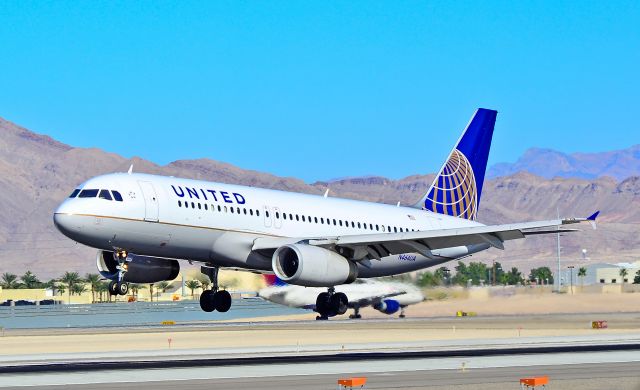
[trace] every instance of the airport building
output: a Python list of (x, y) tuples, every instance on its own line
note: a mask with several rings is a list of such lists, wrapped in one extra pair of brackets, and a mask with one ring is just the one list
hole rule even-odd
[[(571, 285), (571, 277), (573, 277), (573, 285), (577, 286), (584, 285), (611, 284), (629, 284), (633, 283), (636, 274), (640, 269), (640, 261), (632, 263), (619, 263), (615, 264), (605, 263), (597, 263), (586, 265), (575, 265), (572, 271), (566, 267), (562, 270), (561, 277), (562, 284), (566, 286)], [(578, 277), (580, 267), (585, 267), (587, 271), (585, 277)], [(627, 273), (623, 278), (621, 275), (621, 269), (626, 269)]]

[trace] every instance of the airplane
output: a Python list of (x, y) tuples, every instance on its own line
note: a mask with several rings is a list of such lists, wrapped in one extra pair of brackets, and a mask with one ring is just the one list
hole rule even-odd
[(54, 210), (53, 221), (58, 230), (73, 241), (98, 249), (97, 268), (103, 277), (110, 279), (110, 294), (127, 294), (129, 283), (153, 283), (176, 278), (182, 261), (200, 263), (202, 272), (212, 280), (212, 289), (204, 291), (200, 297), (200, 307), (207, 312), (227, 312), (231, 305), (231, 295), (218, 287), (218, 270), (222, 267), (261, 273), (272, 273), (288, 284), (327, 288), (316, 298), (316, 309), (323, 319), (345, 313), (348, 308), (348, 296), (335, 290), (335, 286), (354, 282), (357, 278), (371, 278), (395, 275), (435, 266), (492, 248), (504, 249), (504, 242), (532, 235), (575, 231), (564, 226), (589, 220), (594, 226), (598, 211), (589, 217), (494, 225), (483, 225), (476, 220), (497, 111), (481, 108), (476, 111), (427, 192), (412, 206), (391, 205), (180, 178), (131, 172), (107, 174), (91, 178), (79, 186)]
[[(375, 279), (357, 279), (351, 284), (346, 284), (335, 286), (335, 291), (343, 293), (348, 296), (348, 307), (355, 312), (348, 318), (355, 319), (361, 319), (360, 311), (362, 307), (370, 306), (384, 314), (391, 315), (400, 311), (399, 318), (405, 318), (405, 307), (425, 301), (425, 297), (418, 287), (407, 283), (373, 280)], [(258, 291), (258, 296), (271, 302), (291, 307), (308, 309), (316, 311), (316, 296), (323, 292), (322, 288), (306, 287), (286, 284), (273, 275), (264, 275), (268, 286)]]

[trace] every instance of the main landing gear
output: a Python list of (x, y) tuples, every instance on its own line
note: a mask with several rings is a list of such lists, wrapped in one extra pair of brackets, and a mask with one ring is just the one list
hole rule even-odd
[(354, 309), (354, 314), (350, 315), (349, 318), (352, 319), (360, 319), (362, 318), (359, 312), (360, 307), (359, 306), (355, 306)]
[(327, 292), (320, 293), (317, 298), (315, 311), (319, 313), (315, 320), (326, 320), (330, 317), (346, 313), (348, 306), (348, 298), (344, 293), (340, 292), (336, 293), (334, 288), (330, 287)]
[(127, 256), (127, 252), (123, 250), (115, 252), (116, 261), (117, 260), (119, 264), (115, 267), (118, 271), (117, 280), (112, 281), (109, 283), (108, 290), (110, 295), (125, 295), (128, 293), (129, 289), (128, 283), (123, 280), (126, 272), (127, 272), (128, 266), (126, 263)]
[(230, 309), (232, 301), (230, 293), (225, 290), (219, 290), (218, 279), (218, 267), (205, 267), (201, 267), (201, 272), (210, 278), (213, 286), (211, 290), (204, 290), (200, 297), (200, 306), (203, 311), (208, 312), (218, 311), (219, 312), (226, 312)]

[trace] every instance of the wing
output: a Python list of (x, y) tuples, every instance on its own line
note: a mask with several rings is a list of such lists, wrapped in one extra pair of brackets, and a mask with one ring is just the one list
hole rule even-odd
[(504, 249), (504, 241), (524, 238), (529, 235), (550, 234), (575, 231), (577, 229), (568, 229), (563, 226), (588, 221), (594, 225), (597, 212), (588, 218), (574, 218), (553, 220), (496, 225), (463, 227), (459, 228), (397, 233), (351, 235), (331, 237), (301, 238), (259, 238), (254, 241), (253, 249), (257, 251), (272, 251), (283, 245), (300, 242), (330, 249), (342, 254), (348, 253), (350, 258), (354, 260), (362, 260), (366, 258), (377, 259), (391, 255), (407, 253), (418, 253), (428, 258), (434, 258), (438, 256), (432, 252), (440, 249), (481, 244), (487, 244), (495, 248)]

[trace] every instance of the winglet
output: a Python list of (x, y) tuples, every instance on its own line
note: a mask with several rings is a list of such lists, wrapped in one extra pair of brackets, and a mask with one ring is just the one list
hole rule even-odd
[(127, 172), (130, 176), (132, 173), (133, 168), (133, 164), (131, 164)]
[(585, 219), (591, 224), (591, 225), (594, 230), (597, 229), (596, 219), (601, 211), (598, 210), (590, 216)]

